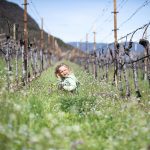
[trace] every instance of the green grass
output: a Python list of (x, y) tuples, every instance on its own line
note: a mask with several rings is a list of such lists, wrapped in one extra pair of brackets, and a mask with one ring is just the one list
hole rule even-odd
[(149, 113), (150, 100), (144, 98), (143, 102), (139, 103), (133, 94), (130, 99), (124, 99), (120, 98), (117, 89), (110, 84), (112, 83), (105, 83), (105, 81), (100, 82), (93, 79), (93, 77), (81, 70), (81, 68), (73, 63), (67, 62), (73, 69), (76, 75), (81, 83), (78, 94), (71, 94), (58, 91), (54, 84), (56, 83), (56, 79), (54, 75), (54, 67), (49, 68), (48, 70), (42, 73), (41, 77), (35, 80), (27, 87), (15, 92), (12, 89), (9, 94), (6, 90), (0, 93), (0, 150), (19, 150), (21, 149), (26, 150), (101, 150), (146, 150), (150, 143), (150, 111)]
[(6, 74), (6, 69), (5, 71), (6, 67), (5, 69), (5, 63), (4, 59), (0, 58), (0, 89), (2, 89), (5, 84), (6, 80), (6, 76), (5, 78)]

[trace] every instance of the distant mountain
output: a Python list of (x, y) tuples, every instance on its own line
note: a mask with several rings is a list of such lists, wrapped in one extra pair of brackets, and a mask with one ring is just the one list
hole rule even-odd
[[(6, 1), (7, 0), (0, 0), (0, 33), (6, 33), (8, 35), (12, 35), (13, 33), (13, 24), (16, 24), (18, 27), (18, 39), (22, 38), (23, 36), (24, 21), (23, 18), (24, 14), (24, 10), (18, 5), (14, 3)], [(40, 29), (36, 21), (28, 14), (27, 16), (28, 20), (28, 33), (29, 39), (30, 41), (34, 39), (39, 40), (40, 38)], [(64, 51), (72, 49), (73, 47), (63, 42), (61, 39), (55, 37), (53, 38), (57, 39), (58, 44), (61, 48)], [(44, 32), (44, 40), (45, 42), (49, 41), (47, 39), (48, 36), (46, 32)]]
[[(72, 47), (78, 48), (85, 52), (86, 52), (86, 43), (84, 42), (70, 42), (67, 44), (74, 46)], [(104, 43), (97, 43), (96, 45), (96, 49), (98, 49), (106, 46), (108, 44)], [(89, 42), (88, 45), (88, 51), (92, 51), (94, 46), (94, 44)]]
[[(104, 51), (105, 53), (106, 51), (108, 46), (109, 44), (109, 46), (113, 51), (114, 47), (113, 43), (108, 43), (110, 44), (104, 43), (97, 43), (96, 46), (96, 51), (98, 51), (102, 50), (103, 47)], [(86, 43), (84, 42), (80, 43), (82, 42), (71, 42), (67, 43), (75, 47), (80, 49), (85, 52), (86, 52)], [(137, 42), (133, 42), (133, 44), (131, 50), (131, 51), (142, 52), (144, 49), (144, 47), (138, 43)], [(92, 43), (88, 43), (88, 51), (91, 52), (93, 51), (94, 44)], [(126, 48), (128, 46), (129, 42), (127, 42), (126, 44)]]

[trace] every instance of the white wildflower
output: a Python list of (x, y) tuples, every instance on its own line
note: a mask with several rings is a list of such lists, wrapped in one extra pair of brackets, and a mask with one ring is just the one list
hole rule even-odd
[(20, 112), (22, 108), (21, 107), (20, 105), (15, 103), (14, 106), (14, 111)]
[(46, 117), (49, 121), (53, 119), (53, 115), (50, 113), (49, 112), (46, 116)]
[(95, 114), (98, 116), (102, 116), (104, 114), (100, 111), (95, 111)]
[(13, 113), (12, 112), (9, 116), (9, 118), (11, 121), (15, 121), (16, 119), (16, 115)]
[(62, 127), (58, 127), (55, 129), (55, 133), (58, 135), (62, 136), (64, 133), (65, 129), (61, 128)]
[(30, 120), (33, 120), (35, 117), (36, 116), (32, 113), (30, 113), (29, 116)]
[(0, 124), (0, 133), (3, 133), (5, 131), (5, 127), (4, 129), (3, 125)]
[(48, 128), (42, 128), (41, 132), (45, 138), (51, 138), (52, 137), (50, 132)]
[(27, 130), (28, 132), (28, 126), (24, 124), (22, 125), (21, 125), (18, 132), (20, 132), (18, 133), (26, 136), (28, 135), (28, 134)]
[(80, 131), (80, 126), (78, 125), (74, 125), (71, 127), (73, 131), (78, 132)]

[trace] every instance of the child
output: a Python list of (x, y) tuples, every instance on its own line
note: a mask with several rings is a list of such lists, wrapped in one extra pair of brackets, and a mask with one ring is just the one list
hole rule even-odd
[(77, 79), (73, 73), (71, 71), (68, 65), (64, 64), (61, 64), (57, 66), (55, 70), (55, 74), (59, 81), (58, 82), (58, 88), (62, 90), (73, 92), (76, 91), (79, 83)]

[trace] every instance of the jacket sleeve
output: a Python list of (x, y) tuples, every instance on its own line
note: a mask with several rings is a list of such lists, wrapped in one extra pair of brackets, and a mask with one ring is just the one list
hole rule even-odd
[(63, 86), (64, 90), (71, 91), (76, 89), (77, 88), (76, 81), (75, 80), (71, 78), (67, 78), (63, 84)]

